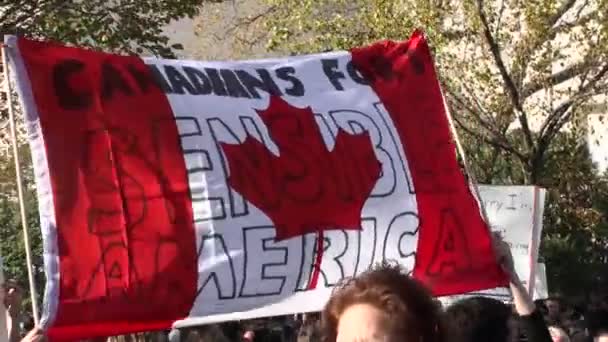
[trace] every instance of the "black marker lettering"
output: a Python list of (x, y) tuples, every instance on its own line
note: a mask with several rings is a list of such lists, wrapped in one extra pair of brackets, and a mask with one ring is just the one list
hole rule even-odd
[(248, 90), (254, 98), (261, 98), (257, 90), (258, 89), (262, 90), (272, 95), (276, 95), (278, 96), (282, 95), (281, 92), (268, 71), (264, 69), (257, 69), (257, 73), (259, 74), (260, 78), (256, 78), (256, 77), (243, 70), (237, 70), (236, 73), (243, 84)]
[(303, 83), (296, 77), (292, 75), (295, 74), (295, 69), (292, 67), (282, 67), (275, 70), (275, 73), (279, 79), (292, 83), (292, 87), (285, 89), (285, 93), (291, 96), (295, 96), (299, 97), (304, 95), (305, 89)]
[(212, 86), (211, 82), (207, 76), (204, 72), (193, 67), (185, 66), (183, 68), (184, 72), (196, 90), (198, 95), (206, 95), (212, 93)]
[(240, 82), (235, 73), (230, 70), (226, 69), (220, 69), (220, 73), (225, 83), (228, 93), (231, 97), (240, 98), (238, 97), (247, 98), (252, 98)]
[(274, 242), (274, 227), (249, 227), (243, 229), (244, 264), (244, 273), (243, 282), (241, 286), (239, 297), (250, 297), (280, 295), (282, 292), (287, 280), (286, 274), (288, 273), (288, 249), (284, 243), (278, 243)]
[(220, 77), (219, 73), (217, 69), (211, 68), (205, 68), (205, 71), (211, 81), (212, 86), (214, 94), (220, 96), (227, 96), (228, 94), (227, 90), (223, 80)]
[(108, 62), (104, 62), (102, 65), (102, 71), (101, 69), (102, 79), (101, 90), (103, 99), (111, 99), (114, 95), (116, 91), (119, 91), (126, 95), (133, 95), (133, 91), (119, 70), (116, 69), (113, 65)]
[(347, 71), (352, 80), (353, 79), (356, 83), (363, 85), (368, 85), (369, 83), (358, 70), (357, 70), (352, 61), (347, 62)]
[(133, 65), (128, 65), (127, 68), (131, 76), (137, 83), (141, 92), (143, 93), (147, 92), (150, 87), (159, 87), (152, 74), (149, 73), (147, 69), (145, 70), (140, 70)]
[(85, 64), (79, 60), (73, 59), (66, 59), (54, 65), (52, 72), (53, 85), (59, 104), (63, 109), (70, 110), (77, 110), (86, 108), (90, 106), (92, 101), (92, 94), (88, 91), (77, 91), (70, 86), (70, 77), (75, 74), (81, 71), (85, 68)]
[(184, 87), (188, 92), (188, 93), (193, 95), (197, 95), (198, 93), (191, 83), (187, 80), (185, 76), (180, 73), (174, 66), (168, 65), (164, 66), (165, 73), (175, 93), (180, 94), (185, 94)]
[(156, 65), (150, 65), (149, 63), (148, 67), (151, 72), (152, 76), (156, 83), (161, 89), (164, 93), (168, 94), (172, 94), (173, 90), (168, 83), (165, 78), (157, 67)]
[(324, 73), (336, 90), (341, 90), (339, 91), (345, 90), (339, 80), (340, 79), (346, 79), (344, 73), (338, 71), (338, 59), (322, 59), (321, 61)]

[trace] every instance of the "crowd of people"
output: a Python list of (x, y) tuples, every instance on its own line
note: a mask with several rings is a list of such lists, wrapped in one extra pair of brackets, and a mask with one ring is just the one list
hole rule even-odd
[[(513, 342), (517, 341), (540, 342), (566, 342), (571, 341), (608, 342), (608, 297), (604, 288), (592, 293), (586, 306), (568, 304), (563, 299), (555, 297), (534, 302), (516, 274), (508, 245), (497, 238), (496, 249), (500, 263), (510, 278), (510, 288), (514, 304), (509, 305), (497, 300), (481, 297), (469, 297), (444, 308), (423, 285), (407, 275), (397, 264), (385, 263), (377, 266), (352, 279), (347, 279), (336, 287), (333, 294), (322, 312), (238, 322), (234, 322), (177, 330), (153, 335), (155, 340), (172, 342), (187, 341), (238, 342), (393, 342), (402, 341), (411, 342)], [(18, 332), (28, 328), (20, 325), (21, 295), (15, 284), (9, 283), (5, 287), (5, 305), (7, 309), (10, 342), (38, 342), (44, 340), (44, 333), (37, 327), (23, 337)], [(116, 341), (132, 341), (139, 338), (125, 336), (110, 338)]]

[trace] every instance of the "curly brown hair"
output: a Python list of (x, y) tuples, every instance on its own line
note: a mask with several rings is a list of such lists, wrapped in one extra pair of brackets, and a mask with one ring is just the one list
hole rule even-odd
[(356, 277), (347, 279), (335, 287), (333, 294), (323, 310), (322, 319), (323, 342), (336, 342), (338, 326), (341, 315), (351, 306), (357, 304), (366, 304), (371, 305), (385, 313), (386, 320), (383, 327), (389, 336), (397, 337), (402, 341), (431, 342), (444, 342), (444, 327), (440, 310), (434, 301), (429, 291), (420, 283), (409, 276), (399, 265), (387, 262), (382, 262)]

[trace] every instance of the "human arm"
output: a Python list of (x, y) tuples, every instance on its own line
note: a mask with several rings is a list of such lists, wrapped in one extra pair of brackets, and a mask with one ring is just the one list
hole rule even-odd
[(29, 332), (28, 333), (20, 342), (42, 342), (46, 340), (45, 335), (43, 330), (37, 327), (34, 328), (34, 329)]
[(20, 333), (21, 314), (22, 302), (22, 292), (20, 288), (14, 280), (10, 280), (5, 284), (3, 284), (5, 293), (4, 304), (7, 310), (7, 325), (9, 342), (19, 342), (21, 338)]
[(513, 298), (513, 302), (516, 311), (520, 319), (521, 326), (528, 339), (529, 342), (552, 342), (551, 336), (541, 313), (537, 310), (533, 300), (517, 274), (515, 270), (513, 259), (509, 245), (498, 236), (494, 237), (494, 247), (499, 263), (509, 278), (509, 287)]

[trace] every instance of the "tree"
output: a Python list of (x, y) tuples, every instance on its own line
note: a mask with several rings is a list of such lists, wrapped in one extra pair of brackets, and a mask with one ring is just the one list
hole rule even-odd
[(198, 38), (192, 42), (188, 50), (191, 54), (189, 58), (208, 60), (234, 60), (246, 58), (265, 58), (279, 56), (280, 52), (266, 50), (264, 41), (267, 37), (267, 32), (261, 27), (250, 30), (256, 24), (261, 23), (262, 18), (270, 12), (265, 0), (232, 0), (228, 2), (204, 4), (200, 14), (193, 20)]
[(573, 131), (557, 133), (545, 159), (543, 172), (540, 176), (540, 181), (548, 190), (548, 198), (545, 209), (544, 236), (542, 253), (548, 264), (548, 280), (552, 289), (567, 295), (581, 295), (583, 291), (599, 287), (606, 288), (608, 281), (608, 176), (597, 176), (597, 171), (590, 159), (588, 145), (581, 137), (581, 132)]
[[(14, 34), (55, 40), (80, 46), (87, 46), (115, 52), (134, 52), (140, 54), (146, 53), (167, 57), (173, 56), (173, 49), (181, 49), (181, 45), (168, 46), (169, 39), (163, 31), (164, 27), (172, 21), (185, 17), (191, 18), (198, 13), (205, 0), (176, 0), (172, 1), (120, 0), (113, 1), (101, 0), (74, 1), (69, 0), (24, 0), (20, 1), (5, 1), (0, 6), (0, 32), (4, 34)], [(219, 0), (210, 0), (215, 3)]]
[[(592, 112), (597, 100), (608, 92), (608, 0), (494, 0), (264, 0), (267, 4), (259, 13), (248, 16), (234, 25), (235, 34), (250, 38), (255, 30), (266, 34), (247, 44), (258, 44), (265, 39), (268, 49), (286, 54), (315, 52), (349, 48), (385, 39), (403, 40), (416, 28), (424, 28), (433, 48), (438, 70), (448, 103), (475, 174), (481, 183), (534, 184), (550, 189), (543, 252), (547, 260), (550, 282), (559, 287), (568, 282), (568, 272), (607, 261), (601, 249), (606, 249), (605, 220), (600, 219), (600, 210), (594, 201), (606, 196), (605, 178), (598, 176), (583, 145), (586, 116)], [(566, 270), (562, 259), (566, 256), (573, 257)], [(566, 286), (558, 290), (574, 290)], [(581, 249), (591, 249), (578, 255)], [(584, 261), (583, 255), (592, 258)]]
[[(25, 292), (29, 293), (28, 281), (23, 234), (17, 197), (17, 191), (15, 183), (15, 170), (12, 155), (0, 155), (0, 254), (3, 260), (3, 269), (6, 279), (15, 279)], [(43, 267), (42, 238), (39, 223), (38, 204), (35, 192), (32, 167), (23, 168), (22, 175), (25, 190), (24, 194), (32, 253), (32, 261), (36, 288), (39, 295), (43, 294), (45, 279)], [(20, 145), (21, 162), (25, 165), (31, 165), (29, 150), (26, 145)], [(30, 297), (25, 295), (25, 307), (28, 311), (30, 307)], [(42, 299), (38, 297), (40, 304)]]

